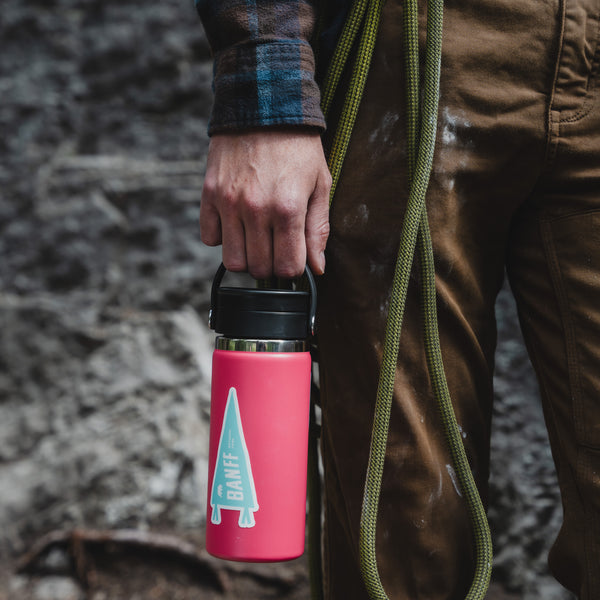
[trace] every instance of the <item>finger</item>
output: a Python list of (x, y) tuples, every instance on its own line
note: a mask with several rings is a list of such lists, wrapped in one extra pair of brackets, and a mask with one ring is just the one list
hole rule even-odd
[(222, 225), (223, 247), (222, 256), (224, 265), (229, 271), (236, 272), (242, 272), (247, 270), (247, 260), (246, 251), (245, 232), (242, 222), (236, 217), (223, 218)]
[(273, 233), (271, 224), (269, 196), (260, 189), (253, 186), (247, 185), (241, 200), (238, 204), (240, 217), (244, 225), (245, 239), (245, 248), (248, 271), (255, 279), (267, 279), (273, 275)]
[(209, 246), (217, 246), (222, 243), (221, 222), (219, 214), (213, 205), (204, 197), (201, 199), (200, 212), (200, 233), (202, 241)]
[(267, 224), (260, 226), (247, 226), (245, 230), (246, 234), (246, 252), (248, 268), (249, 273), (256, 279), (267, 279), (273, 275), (273, 233), (271, 229)]
[(318, 180), (313, 195), (309, 201), (307, 212), (305, 237), (306, 236), (307, 259), (310, 267), (316, 275), (320, 275), (324, 273), (325, 267), (325, 249), (330, 230), (329, 219), (329, 193), (331, 185), (331, 178), (328, 172)]
[(275, 275), (284, 278), (294, 278), (304, 273), (306, 262), (305, 219), (306, 215), (305, 202), (298, 202), (292, 201), (287, 203), (281, 202), (278, 207), (278, 211), (273, 230), (273, 264)]

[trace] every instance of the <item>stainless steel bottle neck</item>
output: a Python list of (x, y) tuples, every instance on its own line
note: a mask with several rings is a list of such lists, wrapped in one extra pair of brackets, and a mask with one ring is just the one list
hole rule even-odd
[(216, 337), (215, 345), (218, 350), (242, 351), (251, 352), (306, 352), (309, 348), (307, 340), (269, 340), (228, 338), (223, 336)]

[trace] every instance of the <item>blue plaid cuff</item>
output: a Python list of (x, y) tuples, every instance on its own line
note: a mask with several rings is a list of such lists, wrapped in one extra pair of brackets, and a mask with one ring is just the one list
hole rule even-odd
[(209, 127), (209, 134), (246, 128), (283, 125), (308, 126), (325, 129), (325, 121), (320, 108), (320, 93), (314, 78), (315, 65), (311, 46), (303, 40), (275, 40), (271, 39), (240, 44), (219, 52), (215, 56), (214, 88), (215, 100)]

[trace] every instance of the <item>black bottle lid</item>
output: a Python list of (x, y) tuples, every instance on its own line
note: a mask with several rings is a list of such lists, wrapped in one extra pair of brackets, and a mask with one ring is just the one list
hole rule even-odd
[(306, 272), (311, 290), (310, 292), (298, 290), (219, 287), (226, 268), (221, 265), (216, 273), (212, 288), (209, 324), (217, 333), (229, 338), (283, 340), (297, 340), (306, 339), (313, 333), (316, 302), (316, 294), (314, 280), (307, 266)]

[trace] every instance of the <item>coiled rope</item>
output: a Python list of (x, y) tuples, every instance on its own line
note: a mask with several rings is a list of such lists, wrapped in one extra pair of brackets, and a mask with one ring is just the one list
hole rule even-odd
[[(371, 599), (388, 599), (381, 582), (376, 559), (376, 525), (400, 339), (409, 278), (417, 248), (421, 273), (425, 347), (432, 386), (441, 416), (448, 444), (461, 490), (466, 501), (473, 532), (476, 554), (475, 572), (466, 600), (482, 600), (486, 593), (491, 575), (492, 553), (491, 537), (485, 512), (469, 464), (453, 409), (444, 371), (438, 330), (433, 252), (425, 201), (433, 160), (437, 127), (443, 18), (443, 0), (427, 0), (427, 33), (423, 89), (419, 88), (418, 0), (404, 0), (404, 29), (406, 52), (408, 167), (411, 184), (401, 236), (390, 301), (383, 356), (376, 401), (369, 459), (364, 491), (359, 544), (362, 576)], [(333, 199), (365, 86), (375, 43), (384, 0), (356, 0), (353, 4), (333, 58), (323, 91), (323, 111), (328, 113), (352, 49), (359, 37), (357, 53), (342, 111), (329, 153), (328, 162), (333, 180), (330, 203)], [(313, 583), (313, 599), (322, 596), (320, 584)], [(419, 100), (421, 90), (423, 99), (421, 106)]]

